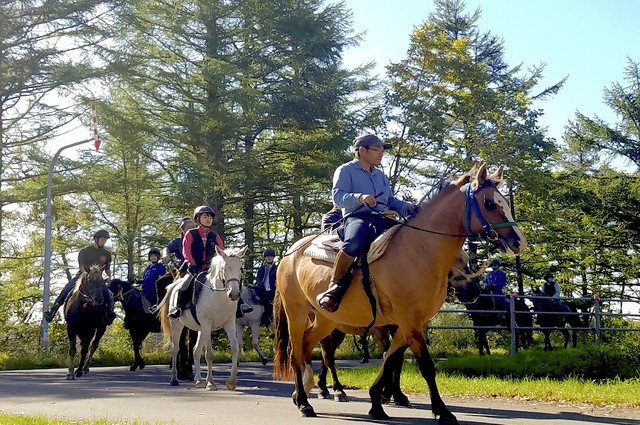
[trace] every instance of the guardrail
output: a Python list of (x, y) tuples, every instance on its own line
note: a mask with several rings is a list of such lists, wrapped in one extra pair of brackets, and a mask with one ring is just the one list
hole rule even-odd
[[(516, 354), (516, 330), (532, 330), (536, 331), (549, 330), (559, 330), (592, 331), (595, 335), (595, 342), (599, 344), (602, 331), (640, 331), (640, 327), (635, 328), (631, 327), (624, 328), (602, 327), (602, 317), (640, 318), (640, 314), (630, 313), (601, 312), (603, 304), (616, 303), (620, 304), (629, 303), (640, 304), (638, 301), (632, 300), (592, 297), (594, 298), (558, 298), (562, 301), (594, 303), (591, 311), (583, 312), (566, 312), (561, 315), (568, 316), (593, 317), (594, 326), (565, 328), (558, 327), (518, 326), (516, 322), (516, 315), (557, 315), (557, 312), (525, 311), (515, 311), (515, 299), (530, 300), (550, 300), (554, 297), (531, 295), (518, 295), (512, 292), (508, 298), (511, 311), (501, 310), (481, 310), (459, 309), (441, 309), (438, 313), (465, 314), (475, 313), (488, 314), (510, 314), (510, 326), (429, 326), (428, 329), (486, 329), (492, 331), (509, 331), (511, 335), (511, 356)], [(479, 297), (503, 297), (500, 295), (483, 294)]]

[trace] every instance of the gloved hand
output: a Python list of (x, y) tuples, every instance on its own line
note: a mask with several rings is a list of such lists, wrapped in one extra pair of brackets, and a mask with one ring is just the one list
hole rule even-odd
[(195, 276), (197, 273), (197, 269), (196, 265), (189, 265), (188, 267), (188, 271), (191, 275)]
[(420, 206), (415, 204), (410, 204), (407, 209), (407, 214), (411, 217), (413, 217), (417, 215), (420, 211)]
[(382, 211), (382, 213), (386, 218), (392, 219), (396, 219), (398, 218), (398, 214), (395, 211), (389, 209)]

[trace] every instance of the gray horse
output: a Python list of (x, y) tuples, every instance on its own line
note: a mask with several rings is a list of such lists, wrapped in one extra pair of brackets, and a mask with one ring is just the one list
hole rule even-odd
[(244, 286), (242, 289), (241, 296), (244, 302), (250, 305), (254, 310), (249, 313), (245, 313), (243, 317), (236, 319), (237, 340), (240, 347), (240, 353), (243, 347), (244, 328), (249, 327), (251, 331), (252, 346), (257, 352), (261, 360), (263, 365), (267, 364), (269, 360), (259, 346), (259, 334), (261, 323), (261, 319), (264, 312), (264, 306), (255, 301), (256, 295), (253, 288)]

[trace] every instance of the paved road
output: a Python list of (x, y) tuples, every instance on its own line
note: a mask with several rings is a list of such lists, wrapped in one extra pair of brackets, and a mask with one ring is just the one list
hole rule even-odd
[[(372, 422), (368, 416), (369, 404), (367, 392), (352, 390), (348, 392), (351, 401), (347, 403), (316, 399), (313, 393), (310, 400), (319, 416), (314, 419), (302, 419), (289, 398), (293, 388), (291, 383), (271, 381), (271, 367), (253, 363), (243, 363), (240, 368), (238, 390), (230, 391), (223, 386), (228, 374), (229, 364), (215, 364), (215, 381), (220, 390), (209, 392), (186, 383), (178, 387), (169, 387), (169, 369), (165, 366), (149, 366), (143, 371), (131, 372), (125, 367), (93, 368), (88, 376), (72, 381), (65, 381), (66, 370), (60, 369), (0, 372), (0, 412), (74, 419), (105, 419), (115, 423), (128, 423), (137, 420), (147, 424), (228, 425), (315, 425), (356, 423), (363, 424), (386, 422)], [(520, 401), (490, 399), (445, 397), (445, 401), (463, 425), (500, 424), (544, 425), (611, 424), (640, 425), (640, 412)], [(437, 424), (432, 418), (428, 397), (411, 395), (412, 408), (386, 406), (386, 411), (393, 419), (387, 423), (395, 425), (424, 424)], [(358, 367), (358, 363), (351, 361), (339, 361), (339, 367)]]

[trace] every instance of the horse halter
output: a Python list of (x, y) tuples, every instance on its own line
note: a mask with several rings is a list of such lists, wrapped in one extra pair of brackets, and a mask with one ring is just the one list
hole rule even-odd
[(499, 236), (496, 230), (507, 227), (513, 227), (517, 226), (517, 222), (503, 222), (491, 224), (487, 222), (482, 213), (479, 205), (475, 197), (475, 195), (489, 188), (495, 188), (495, 184), (490, 180), (486, 179), (484, 183), (474, 190), (472, 187), (472, 183), (467, 183), (465, 191), (465, 205), (464, 220), (463, 222), (466, 233), (469, 235), (474, 234), (471, 230), (471, 222), (472, 214), (476, 216), (483, 228), (486, 236), (488, 240), (494, 242), (498, 240)]

